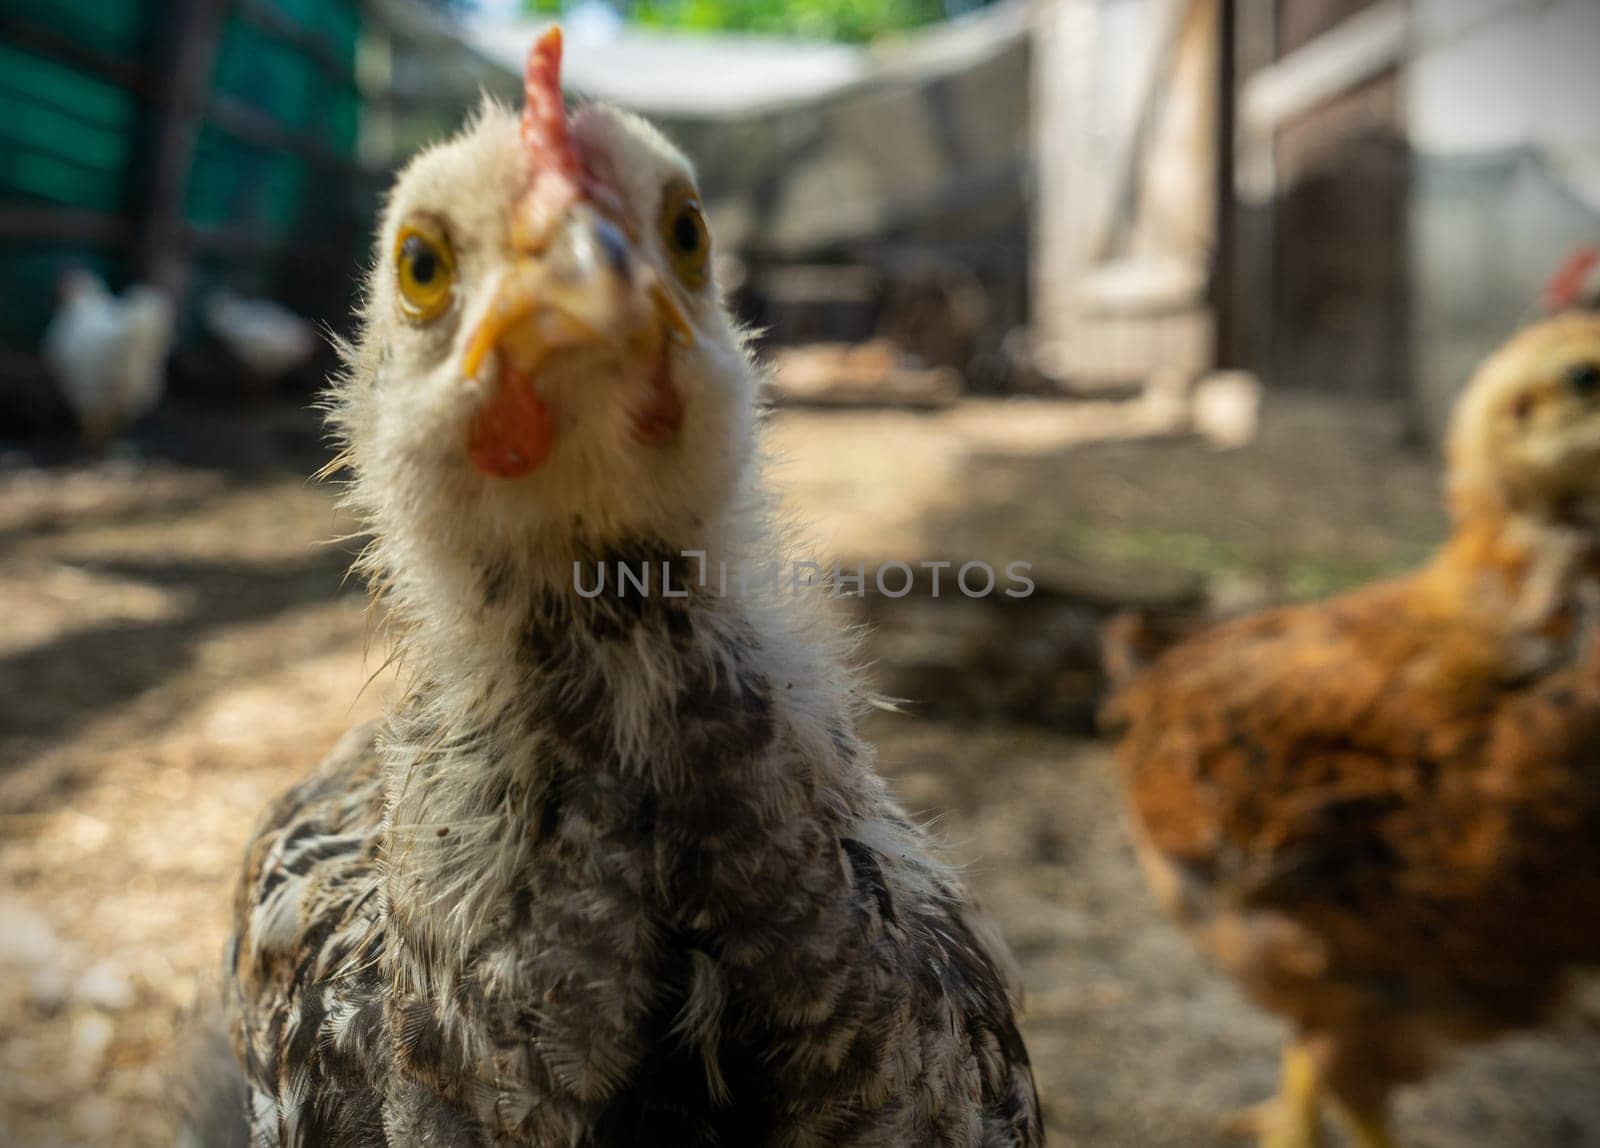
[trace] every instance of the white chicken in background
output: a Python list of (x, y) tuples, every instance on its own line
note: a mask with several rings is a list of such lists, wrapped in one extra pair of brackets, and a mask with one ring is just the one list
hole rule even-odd
[(133, 285), (117, 297), (95, 273), (81, 268), (65, 272), (58, 285), (58, 308), (43, 337), (43, 356), (65, 400), (77, 419), (85, 446), (98, 453), (158, 402), (165, 388), (165, 366), (174, 336), (174, 308), (163, 290), (149, 285)]
[(268, 300), (243, 298), (224, 288), (207, 297), (203, 310), (203, 320), (206, 330), (234, 357), (262, 382), (274, 382), (311, 359), (316, 352), (316, 335), (313, 324), (282, 305)]

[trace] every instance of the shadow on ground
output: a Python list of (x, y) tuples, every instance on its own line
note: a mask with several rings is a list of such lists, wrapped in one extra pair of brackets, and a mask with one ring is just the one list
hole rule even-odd
[[(1029, 994), (1025, 1026), (1054, 1142), (1108, 1148), (1222, 1148), (1221, 1116), (1266, 1096), (1275, 1084), (1278, 1028), (1207, 967), (1150, 904), (1128, 852), (1115, 774), (1089, 729), (1101, 688), (1093, 638), (1099, 620), (1128, 601), (1223, 609), (1329, 589), (1414, 562), (1442, 533), (1432, 463), (1399, 451), (1382, 413), (1296, 401), (1269, 405), (1263, 439), (1243, 451), (1220, 455), (1195, 442), (1095, 443), (1066, 407), (976, 403), (940, 414), (783, 412), (772, 425), (785, 503), (808, 524), (818, 561), (1035, 560), (1042, 575), (1036, 600), (881, 599), (850, 603), (874, 628), (862, 651), (883, 691), (913, 699), (906, 714), (875, 714), (868, 729), (894, 788), (948, 846), (1016, 949)], [(0, 1144), (141, 1145), (163, 1142), (166, 1075), (187, 1014), (217, 968), (241, 847), (258, 812), (353, 724), (378, 712), (388, 690), (359, 592), (339, 587), (349, 551), (320, 545), (350, 528), (332, 511), (332, 491), (303, 481), (321, 459), (303, 415), (277, 447), (256, 411), (194, 451), (259, 456), (242, 468), (149, 460), (1, 472), (0, 479), (0, 897)], [(1600, 1037), (1574, 1026), (1473, 1052), (1401, 1102), (1400, 1135), (1407, 1148), (1556, 1148), (1600, 1142)]]

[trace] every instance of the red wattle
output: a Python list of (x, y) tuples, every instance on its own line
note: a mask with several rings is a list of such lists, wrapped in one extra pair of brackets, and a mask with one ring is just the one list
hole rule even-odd
[(549, 408), (527, 383), (514, 381), (501, 386), (475, 415), (470, 428), (468, 452), (470, 461), (477, 470), (490, 477), (513, 478), (528, 474), (547, 460), (553, 448), (555, 433), (554, 418)]
[(635, 440), (644, 445), (661, 445), (671, 440), (681, 427), (684, 415), (684, 407), (681, 395), (672, 377), (669, 356), (664, 346), (652, 378), (649, 398), (645, 406), (635, 415), (634, 434)]

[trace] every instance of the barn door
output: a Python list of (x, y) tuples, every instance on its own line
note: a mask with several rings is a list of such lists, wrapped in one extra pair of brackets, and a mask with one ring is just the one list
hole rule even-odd
[[(1409, 393), (1407, 374), (1406, 210), (1410, 169), (1402, 124), (1402, 88), (1400, 76), (1405, 7), (1390, 0), (1276, 0), (1276, 64), (1288, 86), (1320, 64), (1349, 67), (1350, 83), (1289, 114), (1276, 127), (1271, 145), (1275, 170), (1270, 223), (1269, 269), (1257, 280), (1269, 286), (1266, 301), (1272, 319), (1264, 340), (1262, 371), (1274, 385), (1301, 386), (1323, 391), (1399, 398)], [(1382, 37), (1387, 27), (1394, 42), (1386, 49)]]

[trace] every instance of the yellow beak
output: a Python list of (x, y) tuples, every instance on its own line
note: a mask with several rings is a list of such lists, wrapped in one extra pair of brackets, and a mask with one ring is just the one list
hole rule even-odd
[(693, 343), (693, 331), (678, 300), (653, 269), (636, 258), (623, 232), (585, 203), (573, 205), (553, 235), (535, 251), (524, 251), (505, 275), (488, 310), (468, 339), (461, 366), (468, 378), (477, 378), (492, 350), (501, 353), (520, 377), (531, 378), (550, 354), (564, 348), (614, 341), (634, 342), (642, 336), (667, 337), (685, 344)]

